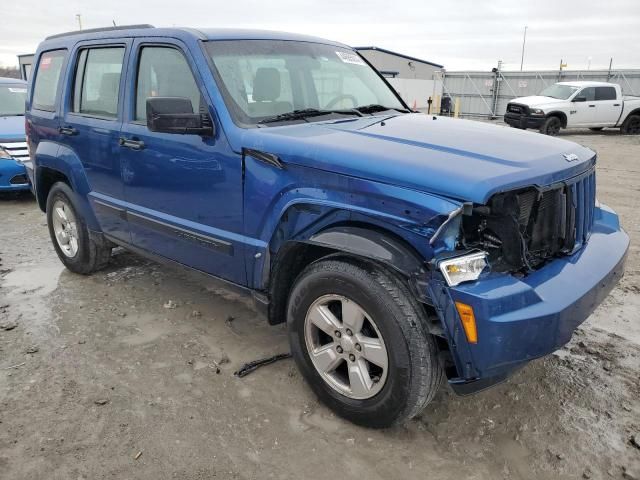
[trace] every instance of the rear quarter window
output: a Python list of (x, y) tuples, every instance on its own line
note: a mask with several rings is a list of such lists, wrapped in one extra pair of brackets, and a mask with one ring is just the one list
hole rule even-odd
[(52, 50), (41, 54), (37, 68), (33, 92), (32, 107), (39, 110), (55, 112), (58, 87), (63, 65), (67, 54), (67, 50)]

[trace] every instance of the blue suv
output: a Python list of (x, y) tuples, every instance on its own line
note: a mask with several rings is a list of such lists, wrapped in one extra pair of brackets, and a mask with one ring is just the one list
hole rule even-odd
[(369, 63), (352, 48), (332, 41), (291, 34), (250, 30), (164, 29), (144, 25), (69, 33), (47, 38), (38, 49), (27, 101), (28, 142), (33, 155), (35, 192), (60, 260), (72, 271), (86, 275), (105, 266), (116, 244), (156, 259), (188, 266), (251, 296), (271, 324), (287, 322), (292, 356), (314, 392), (340, 415), (364, 426), (383, 427), (409, 419), (429, 403), (445, 378), (457, 393), (468, 394), (502, 381), (517, 368), (564, 345), (621, 277), (629, 241), (614, 212), (596, 201), (595, 152), (574, 143), (502, 127), (414, 113)]
[(0, 77), (0, 192), (26, 191), (30, 189), (25, 163), (30, 163), (25, 136), (25, 102), (27, 94), (27, 82), (17, 79)]

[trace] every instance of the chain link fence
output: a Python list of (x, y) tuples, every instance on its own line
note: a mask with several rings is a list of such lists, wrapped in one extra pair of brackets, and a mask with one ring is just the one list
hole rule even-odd
[(493, 118), (502, 117), (505, 112), (507, 104), (514, 98), (536, 95), (546, 87), (560, 81), (600, 81), (620, 84), (624, 95), (640, 96), (640, 69), (614, 70), (555, 71), (523, 72), (508, 72), (495, 69), (491, 72), (464, 71), (454, 72), (436, 72), (436, 80), (442, 80), (443, 90), (442, 97), (450, 97), (452, 103), (459, 102), (459, 111), (461, 116), (472, 116)]

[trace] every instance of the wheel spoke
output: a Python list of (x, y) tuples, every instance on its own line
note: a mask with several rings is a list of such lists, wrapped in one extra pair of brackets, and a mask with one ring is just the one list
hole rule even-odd
[(57, 207), (55, 210), (55, 212), (60, 221), (63, 222), (63, 223), (67, 221), (67, 217), (63, 207)]
[(365, 359), (383, 369), (386, 369), (388, 365), (388, 358), (384, 347), (379, 339), (370, 337), (358, 336), (358, 341), (362, 348), (362, 355)]
[(331, 373), (338, 367), (343, 360), (336, 352), (334, 343), (332, 342), (311, 352), (315, 363), (318, 368), (325, 373)]
[(309, 314), (310, 321), (318, 328), (332, 337), (334, 336), (336, 330), (340, 329), (340, 323), (339, 321), (326, 305), (316, 305)]
[(370, 377), (366, 363), (362, 358), (357, 361), (349, 364), (349, 380), (351, 392), (354, 395), (360, 397), (364, 397), (368, 395), (373, 385), (373, 382)]
[(345, 327), (350, 328), (354, 334), (360, 332), (365, 318), (365, 313), (355, 302), (349, 301), (345, 299), (341, 302), (342, 308), (342, 321)]

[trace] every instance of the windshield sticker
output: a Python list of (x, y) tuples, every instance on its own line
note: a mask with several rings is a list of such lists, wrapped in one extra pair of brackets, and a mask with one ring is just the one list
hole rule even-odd
[(16, 93), (26, 93), (27, 91), (27, 89), (25, 88), (13, 88), (9, 87), (9, 92)]
[(364, 66), (366, 65), (364, 61), (357, 54), (349, 52), (340, 51), (336, 51), (337, 56), (345, 63)]

